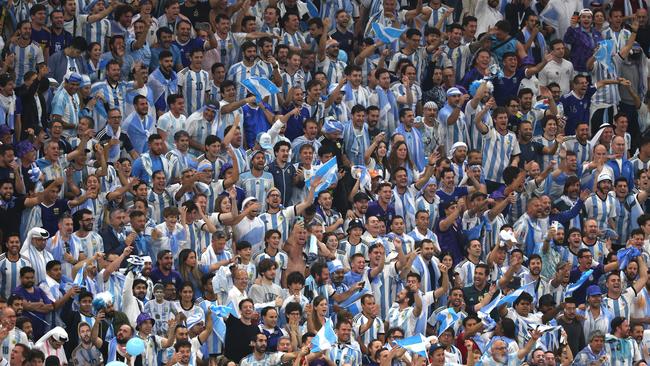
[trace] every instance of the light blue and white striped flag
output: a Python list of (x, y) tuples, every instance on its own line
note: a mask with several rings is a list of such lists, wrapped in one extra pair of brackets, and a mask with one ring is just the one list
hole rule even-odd
[(311, 255), (318, 255), (318, 241), (316, 236), (315, 235), (311, 235), (309, 236), (308, 249), (308, 254)]
[(248, 90), (256, 96), (258, 104), (263, 98), (279, 93), (279, 89), (273, 82), (266, 78), (258, 77), (251, 77), (253, 78), (246, 79), (242, 81), (242, 85)]
[(619, 269), (621, 270), (625, 269), (631, 260), (641, 255), (640, 251), (635, 247), (627, 247), (629, 248), (622, 249), (617, 252), (617, 256), (619, 265)]
[(540, 14), (540, 20), (556, 28), (559, 26), (559, 18), (562, 16), (563, 12), (560, 7), (563, 7), (563, 0), (550, 0), (544, 9)]
[(311, 351), (312, 353), (326, 350), (331, 349), (333, 345), (337, 342), (337, 337), (333, 329), (332, 323), (331, 319), (328, 318), (325, 323), (317, 333), (315, 337), (311, 341)]
[(80, 270), (79, 270), (75, 276), (73, 283), (73, 285), (81, 287), (83, 287), (84, 279), (84, 273), (86, 268), (86, 264), (84, 264)]
[(479, 318), (483, 319), (482, 315), (489, 317), (489, 315), (496, 307), (499, 302), (503, 297), (503, 294), (499, 293), (497, 296), (493, 296), (491, 302), (482, 307), (478, 312)]
[[(318, 178), (322, 179), (316, 188), (314, 192), (315, 199), (319, 194), (321, 192), (329, 188), (333, 184), (337, 181), (338, 177), (338, 166), (336, 156), (320, 166), (316, 171), (312, 179)], [(310, 189), (311, 179), (306, 181), (307, 189)]]
[(395, 342), (396, 344), (414, 354), (417, 354), (423, 357), (426, 357), (427, 345), (431, 343), (421, 334), (416, 334), (416, 335), (402, 339), (396, 339)]
[(389, 27), (385, 27), (378, 23), (373, 23), (372, 28), (377, 38), (387, 45), (395, 41), (399, 40), (400, 36), (405, 32), (405, 28), (402, 29)]
[(578, 280), (577, 282), (568, 285), (565, 291), (565, 296), (569, 296), (576, 290), (582, 286), (589, 278), (592, 274), (593, 273), (593, 269), (588, 269), (590, 270), (585, 271)]
[(503, 296), (497, 303), (496, 307), (506, 304), (512, 305), (512, 304), (522, 293), (527, 292), (534, 298), (536, 297), (535, 295), (534, 286), (535, 282), (534, 281), (523, 286), (507, 295)]
[(212, 313), (213, 328), (213, 332), (218, 338), (221, 342), (225, 342), (226, 329), (226, 325), (223, 317), (230, 315), (239, 318), (237, 313), (233, 306), (232, 301), (227, 305), (212, 305), (209, 309)]
[(463, 316), (460, 314), (456, 313), (454, 309), (450, 307), (441, 311), (436, 317), (436, 320), (438, 324), (438, 335), (442, 334), (446, 329), (455, 325), (457, 321), (462, 320)]
[(355, 176), (356, 176), (358, 172), (358, 179), (360, 182), (360, 188), (363, 188), (367, 190), (367, 191), (371, 191), (371, 178), (369, 173), (366, 167), (361, 165), (355, 165), (351, 167), (351, 171), (354, 172), (356, 171)]

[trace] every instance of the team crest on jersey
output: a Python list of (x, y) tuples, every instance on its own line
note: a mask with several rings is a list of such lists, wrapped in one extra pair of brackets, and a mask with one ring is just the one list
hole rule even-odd
[(56, 207), (54, 208), (53, 209), (53, 214), (57, 216), (60, 214), (60, 209)]

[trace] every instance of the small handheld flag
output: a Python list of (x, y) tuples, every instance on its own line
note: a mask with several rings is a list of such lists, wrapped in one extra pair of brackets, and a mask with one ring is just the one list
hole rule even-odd
[[(336, 182), (338, 178), (338, 166), (336, 156), (323, 164), (316, 170), (312, 179), (319, 177), (321, 178), (320, 184), (316, 188), (314, 192), (314, 197), (317, 197), (319, 193), (329, 188), (332, 184)], [(305, 183), (308, 189), (310, 189), (311, 180), (307, 180)]]
[(332, 324), (331, 319), (328, 318), (325, 323), (317, 333), (315, 337), (311, 341), (312, 345), (311, 352), (319, 352), (330, 349), (337, 341), (337, 337), (334, 332)]
[(421, 334), (417, 334), (407, 338), (394, 340), (396, 344), (412, 353), (417, 354), (423, 357), (426, 357), (427, 345), (429, 343), (425, 337)]
[(381, 40), (383, 43), (387, 45), (393, 42), (398, 40), (402, 34), (407, 29), (401, 29), (389, 27), (385, 27), (378, 23), (373, 23), (372, 28), (375, 34), (377, 39)]
[(279, 88), (272, 82), (269, 79), (260, 77), (251, 77), (253, 78), (246, 79), (241, 82), (244, 87), (256, 96), (256, 99), (258, 103), (262, 101), (263, 98), (279, 93)]
[(582, 286), (589, 278), (592, 274), (593, 273), (593, 269), (588, 269), (590, 270), (585, 271), (578, 280), (574, 283), (568, 285), (565, 292), (566, 296), (570, 296), (573, 292)]

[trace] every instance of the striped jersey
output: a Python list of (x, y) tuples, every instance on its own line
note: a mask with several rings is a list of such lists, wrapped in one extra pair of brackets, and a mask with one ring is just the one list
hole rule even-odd
[(6, 253), (2, 253), (0, 256), (0, 295), (7, 300), (10, 296), (13, 289), (20, 285), (20, 277), (19, 275), (20, 269), (27, 266), (31, 266), (29, 259), (20, 255), (19, 259), (14, 262), (10, 260), (6, 257)]
[(276, 274), (274, 279), (274, 283), (280, 286), (281, 284), (282, 273), (287, 269), (289, 259), (287, 254), (281, 250), (273, 256), (269, 255), (265, 251), (255, 256), (253, 260), (257, 266), (259, 262), (265, 259), (269, 259), (273, 260), (276, 264)]
[[(483, 145), (483, 137), (481, 133), (478, 129), (475, 121), (477, 116), (485, 107), (484, 103), (479, 103), (476, 108), (472, 108), (471, 102), (467, 102), (465, 109), (465, 114), (467, 122), (468, 140), (468, 145), (469, 149), (476, 149), (481, 150)], [(491, 115), (489, 112), (483, 115), (482, 122), (489, 127), (493, 126)], [(451, 144), (446, 147), (451, 149)]]
[[(443, 144), (449, 149), (455, 142), (467, 142), (467, 121), (465, 113), (461, 111), (455, 122), (451, 124), (447, 122), (449, 117), (453, 112), (453, 107), (446, 103), (439, 113), (438, 118), (440, 122), (444, 127), (446, 135), (446, 139)], [(485, 153), (484, 158), (485, 160)]]
[(25, 47), (21, 47), (13, 42), (8, 45), (10, 51), (15, 54), (15, 73), (16, 79), (15, 83), (17, 87), (23, 84), (24, 74), (29, 71), (33, 71), (37, 70), (36, 65), (45, 61), (42, 50), (38, 43), (32, 42)]
[(185, 114), (189, 116), (190, 115), (204, 106), (206, 96), (210, 90), (210, 77), (208, 72), (204, 70), (195, 71), (188, 67), (186, 67), (178, 73), (178, 83), (179, 93), (184, 96), (185, 104)]
[[(53, 115), (60, 115), (64, 122), (75, 126), (76, 127), (79, 123), (80, 101), (77, 93), (70, 95), (65, 88), (61, 88), (55, 93), (51, 104), (52, 108), (51, 113)], [(76, 132), (76, 128), (64, 129), (63, 134), (67, 137), (72, 137)]]
[[(259, 216), (265, 225), (265, 231), (272, 229), (280, 231), (282, 241), (286, 241), (289, 237), (291, 226), (294, 219), (296, 215), (296, 210), (294, 205), (289, 207), (280, 209), (278, 212), (274, 213), (265, 212)], [(259, 202), (263, 202), (261, 201), (258, 199)], [(264, 193), (264, 197), (266, 196)]]
[(261, 206), (261, 210), (265, 211), (266, 194), (274, 185), (274, 180), (272, 174), (266, 171), (262, 172), (261, 176), (257, 177), (252, 174), (252, 171), (246, 171), (240, 175), (239, 184), (237, 185), (244, 189), (247, 197), (255, 197)]
[(600, 230), (603, 230), (609, 227), (608, 222), (609, 219), (615, 219), (617, 212), (616, 208), (617, 204), (616, 199), (613, 194), (607, 194), (603, 200), (596, 193), (592, 193), (584, 203), (586, 213), (588, 217), (596, 220)]
[(167, 136), (165, 140), (168, 149), (172, 149), (175, 145), (174, 144), (174, 137), (175, 133), (181, 130), (187, 131), (186, 120), (185, 115), (181, 114), (177, 117), (173, 115), (171, 111), (167, 111), (159, 117), (156, 126), (157, 129), (165, 132)]
[(244, 99), (249, 92), (241, 82), (245, 80), (254, 77), (263, 77), (267, 78), (271, 76), (268, 72), (268, 70), (263, 63), (255, 63), (250, 67), (245, 65), (243, 61), (241, 61), (231, 66), (227, 73), (226, 79), (233, 81), (237, 85), (236, 98), (238, 100)]
[(514, 133), (509, 131), (504, 135), (497, 132), (495, 128), (489, 128), (488, 132), (483, 137), (483, 167), (486, 180), (503, 183), (503, 179), (502, 174), (504, 169), (509, 165), (512, 158), (520, 154), (519, 144)]
[(633, 307), (634, 302), (638, 295), (633, 287), (627, 287), (616, 300), (606, 295), (603, 298), (603, 302), (607, 307), (614, 317), (623, 317), (629, 321)]

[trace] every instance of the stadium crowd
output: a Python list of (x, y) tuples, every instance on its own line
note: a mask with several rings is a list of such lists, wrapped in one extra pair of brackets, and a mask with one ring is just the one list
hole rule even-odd
[(215, 366), (440, 366), (445, 365), (636, 366), (650, 363), (650, 200), (650, 92), (650, 26), (647, 0), (320, 0), (0, 0), (0, 365)]

